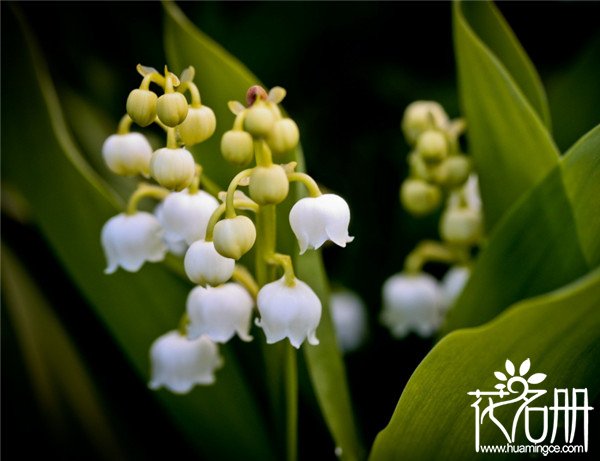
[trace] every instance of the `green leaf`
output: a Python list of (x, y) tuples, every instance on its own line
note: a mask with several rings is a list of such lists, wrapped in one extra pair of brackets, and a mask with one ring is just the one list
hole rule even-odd
[(462, 108), (468, 124), (467, 134), (471, 152), (474, 158), (479, 176), (487, 230), (492, 230), (506, 211), (528, 190), (543, 178), (558, 161), (559, 153), (548, 131), (542, 121), (548, 112), (542, 90), (534, 70), (498, 12), (487, 2), (460, 2), (456, 1), (453, 8), (454, 36)]
[[(202, 145), (199, 158), (207, 172), (223, 186), (229, 181), (236, 170), (225, 164), (220, 155), (219, 142), (223, 133), (230, 128), (234, 118), (227, 107), (228, 100), (243, 100), (248, 87), (259, 84), (259, 80), (237, 60), (211, 39), (196, 28), (173, 2), (163, 2), (166, 13), (165, 34), (165, 48), (170, 65), (178, 72), (190, 65), (195, 66), (197, 83), (202, 96), (202, 100), (214, 110), (218, 121), (217, 131), (211, 140)], [(338, 349), (328, 308), (328, 287), (319, 252), (298, 258), (298, 244), (290, 229), (288, 221), (289, 210), (295, 201), (302, 196), (301, 189), (292, 186), (289, 199), (277, 209), (278, 225), (277, 246), (282, 251), (294, 255), (299, 278), (310, 284), (319, 296), (324, 306), (323, 317), (317, 333), (320, 343), (319, 347), (303, 346), (309, 373), (323, 414), (337, 446), (342, 448), (342, 459), (360, 459), (363, 454), (353, 417), (343, 363)], [(298, 162), (297, 171), (303, 171), (303, 159), (302, 152), (299, 147), (295, 152), (283, 158), (275, 158), (277, 163)], [(271, 346), (268, 368), (281, 368), (280, 353)], [(272, 387), (278, 387), (277, 377), (272, 377)]]
[[(494, 372), (503, 368), (507, 359), (519, 365), (529, 358), (531, 362), (531, 374), (542, 372), (548, 376), (538, 388), (548, 390), (548, 399), (552, 399), (553, 388), (588, 388), (590, 401), (600, 394), (600, 269), (555, 292), (519, 303), (488, 324), (477, 328), (457, 331), (447, 336), (435, 346), (415, 371), (403, 392), (389, 425), (377, 436), (370, 460), (416, 459), (420, 460), (481, 459), (487, 455), (475, 453), (474, 410), (471, 405), (476, 399), (466, 393), (477, 390), (493, 390), (496, 383)], [(506, 445), (506, 440), (499, 430), (487, 419), (487, 424), (481, 424), (480, 443)], [(541, 419), (533, 419), (531, 425), (531, 434), (542, 434)], [(515, 412), (508, 414), (500, 413), (501, 421), (512, 421)], [(510, 454), (508, 459), (516, 459), (518, 455)], [(539, 406), (537, 400), (533, 406)]]
[[(13, 23), (6, 60), (11, 64), (11, 70), (3, 80), (3, 180), (15, 184), (30, 203), (35, 221), (76, 284), (87, 298), (144, 381), (148, 380), (148, 350), (153, 340), (168, 330), (177, 327), (190, 285), (161, 265), (146, 265), (139, 273), (131, 274), (122, 272), (109, 276), (103, 274), (105, 262), (99, 240), (100, 231), (104, 223), (118, 211), (107, 189), (94, 176), (75, 146), (66, 127), (58, 99), (54, 98), (52, 83), (32, 37), (25, 24), (19, 29)], [(213, 459), (234, 459), (241, 452), (254, 459), (273, 459), (267, 432), (258, 407), (230, 349), (222, 348), (226, 366), (217, 374), (218, 386), (197, 388), (186, 397), (175, 396), (163, 391), (156, 394), (202, 456)], [(27, 88), (27, 103), (22, 100), (23, 88)], [(4, 107), (11, 107), (10, 117), (4, 113)]]
[(479, 325), (493, 318), (506, 307), (520, 300), (550, 291), (574, 280), (600, 264), (600, 251), (597, 237), (600, 233), (597, 198), (600, 194), (600, 125), (573, 146), (544, 180), (526, 194), (497, 226), (485, 248), (479, 255), (470, 280), (454, 307), (449, 313), (445, 327), (446, 331), (467, 326)]

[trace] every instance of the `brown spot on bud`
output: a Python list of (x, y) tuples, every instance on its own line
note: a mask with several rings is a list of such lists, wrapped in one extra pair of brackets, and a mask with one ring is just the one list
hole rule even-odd
[(257, 99), (267, 100), (268, 95), (264, 88), (258, 85), (254, 85), (248, 89), (246, 96), (246, 102), (248, 107), (252, 106)]

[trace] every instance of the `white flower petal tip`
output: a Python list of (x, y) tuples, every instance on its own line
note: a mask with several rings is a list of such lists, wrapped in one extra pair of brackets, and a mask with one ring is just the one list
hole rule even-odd
[(174, 192), (168, 195), (159, 207), (160, 212), (155, 212), (165, 231), (165, 238), (171, 242), (183, 240), (189, 245), (196, 241), (205, 237), (208, 222), (215, 209), (219, 206), (219, 202), (213, 197), (205, 191), (199, 191), (195, 193), (190, 193), (188, 189), (180, 192)]
[(108, 263), (105, 273), (109, 274), (114, 273), (119, 266), (130, 272), (136, 272), (141, 268), (145, 261), (156, 262), (163, 260), (168, 248), (163, 240), (163, 231), (159, 222), (154, 215), (146, 212), (138, 212), (131, 215), (122, 213), (110, 219), (103, 227), (101, 234), (101, 241)]
[(184, 267), (187, 275), (191, 281), (203, 286), (209, 285), (213, 286), (217, 286), (226, 282), (232, 277), (235, 266), (235, 260), (220, 255), (216, 250), (212, 241), (208, 242), (202, 240), (198, 240), (191, 245), (185, 254), (184, 263)]
[(402, 338), (412, 331), (423, 337), (429, 337), (439, 328), (442, 319), (443, 305), (441, 290), (437, 281), (434, 277), (424, 273), (416, 274), (402, 274), (393, 275), (384, 283), (382, 291), (383, 303), (383, 309), (381, 313), (381, 322), (390, 329), (392, 335), (397, 338)]
[(240, 285), (235, 283), (228, 283), (214, 288), (210, 287), (206, 288), (198, 286), (191, 291), (188, 297), (186, 306), (190, 322), (188, 326), (188, 339), (194, 339), (204, 335), (218, 343), (224, 343), (228, 341), (236, 334), (244, 341), (250, 341), (254, 339), (249, 334), (254, 301), (247, 291)]
[(258, 294), (257, 305), (261, 318), (256, 320), (256, 325), (263, 329), (269, 344), (288, 338), (293, 347), (300, 348), (305, 339), (312, 345), (318, 345), (319, 341), (316, 337), (316, 330), (320, 321), (322, 309), (320, 300), (311, 288), (305, 283), (296, 278), (293, 286), (288, 286), (283, 278), (262, 287)]
[(325, 241), (330, 240), (341, 247), (345, 247), (347, 243), (352, 242), (354, 237), (349, 236), (348, 229), (350, 218), (350, 210), (346, 200), (334, 194), (324, 194), (317, 197), (309, 197), (301, 199), (292, 207), (289, 217), (290, 224), (300, 246), (300, 255), (308, 249), (319, 249)]
[(446, 310), (452, 307), (463, 290), (470, 277), (471, 271), (469, 267), (465, 266), (453, 266), (444, 276), (441, 282), (441, 291), (443, 308)]
[(148, 386), (154, 390), (164, 387), (177, 394), (187, 394), (196, 384), (209, 385), (215, 383), (215, 371), (222, 366), (223, 362), (218, 352), (218, 346), (206, 336), (191, 341), (175, 330), (169, 332), (155, 340), (150, 350), (150, 356), (152, 368), (152, 378)]
[(339, 347), (344, 352), (351, 352), (359, 349), (366, 339), (367, 333), (367, 316), (365, 304), (357, 294), (349, 290), (341, 290), (331, 293), (330, 304), (331, 312)]

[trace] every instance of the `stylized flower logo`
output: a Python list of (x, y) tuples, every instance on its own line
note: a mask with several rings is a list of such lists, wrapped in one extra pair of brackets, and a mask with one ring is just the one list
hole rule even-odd
[[(504, 373), (499, 371), (495, 371), (494, 374), (497, 379), (501, 381), (506, 381), (510, 391), (511, 385), (514, 381), (522, 381), (530, 369), (531, 363), (529, 358), (528, 358), (522, 362), (519, 368), (519, 372), (517, 376), (515, 376), (516, 369), (514, 365), (508, 358), (505, 363), (505, 369), (510, 378)], [(535, 373), (526, 379), (527, 383), (532, 384), (538, 384), (545, 380), (547, 375), (543, 373)], [(502, 392), (506, 388), (506, 384), (498, 383), (494, 387)]]

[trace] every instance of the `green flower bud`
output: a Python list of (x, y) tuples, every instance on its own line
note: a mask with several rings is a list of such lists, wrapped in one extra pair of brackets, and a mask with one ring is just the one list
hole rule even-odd
[(428, 130), (419, 135), (417, 142), (416, 150), (426, 162), (437, 162), (442, 160), (448, 155), (448, 143), (443, 133), (435, 130)]
[(250, 177), (249, 192), (251, 199), (260, 205), (277, 204), (281, 203), (287, 197), (289, 190), (289, 181), (283, 167), (279, 165), (273, 165), (266, 167), (258, 166), (254, 168)]
[(258, 103), (248, 109), (245, 115), (244, 124), (244, 129), (254, 137), (266, 137), (273, 128), (275, 122), (275, 118), (272, 111), (263, 103)]
[(166, 148), (161, 148), (154, 152), (150, 161), (150, 172), (152, 177), (162, 186), (171, 190), (180, 191), (184, 189), (190, 185), (195, 175), (195, 162), (191, 153), (187, 150), (183, 148), (174, 149)]
[(208, 106), (190, 107), (185, 119), (177, 128), (177, 130), (181, 139), (185, 145), (189, 146), (200, 143), (208, 139), (214, 134), (216, 127), (216, 118), (214, 112)]
[(271, 150), (275, 154), (280, 154), (288, 151), (296, 147), (299, 141), (299, 132), (297, 124), (291, 118), (287, 118), (276, 121), (266, 140)]
[(165, 93), (158, 98), (157, 105), (157, 114), (161, 122), (170, 127), (174, 127), (182, 123), (186, 118), (189, 108), (187, 100), (183, 94), (179, 93)]
[(471, 163), (470, 159), (463, 155), (455, 155), (447, 158), (434, 169), (434, 178), (435, 182), (449, 188), (455, 188), (465, 183), (468, 178), (471, 171)]
[(415, 101), (406, 108), (402, 122), (402, 129), (408, 143), (412, 145), (416, 142), (420, 134), (429, 129), (443, 129), (448, 123), (448, 117), (441, 105), (436, 102), (430, 101)]
[(157, 111), (157, 95), (153, 92), (149, 90), (135, 89), (130, 92), (130, 93), (127, 99), (126, 106), (126, 110), (128, 114), (135, 123), (143, 127), (150, 125), (155, 120)]
[(252, 221), (247, 216), (235, 216), (237, 217), (220, 220), (214, 227), (213, 238), (214, 245), (217, 252), (223, 256), (237, 260), (253, 247), (256, 237), (256, 230)]
[(402, 184), (400, 192), (400, 199), (403, 206), (409, 213), (416, 215), (425, 215), (434, 211), (439, 205), (441, 201), (441, 193), (439, 188), (424, 181), (419, 179), (407, 179)]
[(478, 243), (481, 237), (482, 225), (481, 213), (475, 209), (462, 208), (450, 208), (443, 213), (440, 223), (440, 233), (442, 238), (446, 241), (453, 244), (468, 245), (473, 245)]
[(221, 153), (226, 161), (234, 165), (243, 166), (249, 163), (253, 159), (254, 151), (253, 138), (249, 133), (239, 130), (231, 130), (224, 133), (224, 134), (221, 140)]

